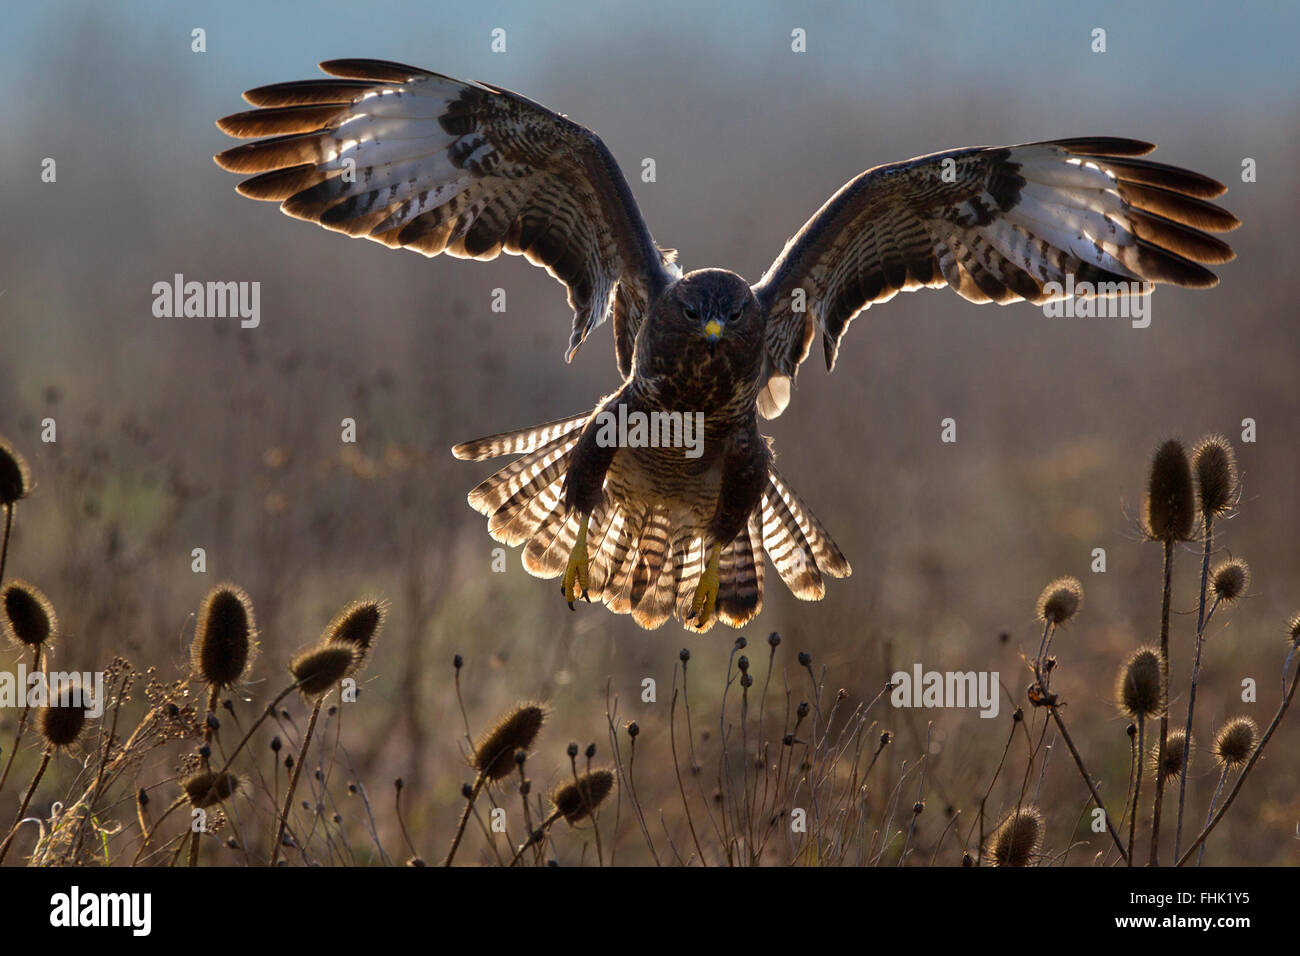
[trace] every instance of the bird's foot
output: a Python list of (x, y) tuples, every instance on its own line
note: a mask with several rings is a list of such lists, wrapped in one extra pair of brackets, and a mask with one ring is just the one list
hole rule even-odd
[(581, 588), (581, 597), (590, 604), (589, 589), (589, 576), (587, 542), (589, 515), (585, 513), (582, 517), (576, 541), (570, 555), (565, 573), (563, 577), (561, 590), (570, 609), (574, 610), (574, 603), (578, 596), (578, 589)]
[(712, 548), (707, 566), (702, 574), (693, 599), (691, 610), (686, 619), (692, 621), (699, 629), (704, 630), (714, 617), (719, 590), (719, 566), (721, 545), (715, 543)]

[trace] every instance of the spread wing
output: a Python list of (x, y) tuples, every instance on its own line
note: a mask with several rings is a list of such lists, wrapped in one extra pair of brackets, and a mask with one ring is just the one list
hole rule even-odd
[(565, 284), (575, 319), (566, 358), (570, 360), (589, 332), (613, 314), (617, 357), (625, 375), (630, 367), (631, 345), (647, 305), (670, 279), (672, 255), (655, 246), (625, 179), (606, 146), (594, 133), (526, 98), (499, 87), (463, 82), (413, 67), (373, 60), (334, 60), (319, 65), (331, 78), (262, 86), (243, 95), (256, 109), (218, 120), (218, 127), (231, 136), (258, 140), (223, 151), (214, 158), (223, 169), (253, 175), (237, 188), (246, 197), (280, 202), (283, 212), (337, 231), (434, 256), (444, 252), (461, 258), (494, 259), (501, 251), (525, 256)]
[(1228, 231), (1240, 224), (1232, 214), (1206, 201), (1227, 191), (1223, 185), (1200, 174), (1137, 158), (1155, 149), (1154, 145), (1126, 139), (1086, 138), (1020, 145), (952, 150), (870, 169), (844, 185), (796, 234), (753, 291), (768, 311), (766, 362), (770, 377), (758, 404), (765, 417), (778, 416), (788, 402), (790, 382), (820, 331), (828, 370), (834, 366), (839, 343), (850, 321), (861, 311), (902, 291), (949, 286), (972, 303), (1043, 302), (1062, 297), (1070, 274), (1075, 283), (1165, 283), (1194, 288), (1211, 288), (1218, 278), (1204, 266), (1232, 260), (1231, 247), (1208, 233)]

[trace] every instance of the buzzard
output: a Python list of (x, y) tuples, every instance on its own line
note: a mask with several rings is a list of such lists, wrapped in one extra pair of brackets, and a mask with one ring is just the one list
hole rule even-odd
[[(1211, 203), (1226, 187), (1204, 175), (1143, 159), (1155, 146), (1131, 139), (1094, 137), (944, 151), (866, 170), (842, 187), (797, 232), (757, 284), (718, 268), (682, 273), (671, 251), (656, 245), (613, 155), (593, 132), (512, 91), (385, 61), (349, 59), (321, 63), (329, 78), (269, 85), (243, 94), (255, 108), (217, 121), (221, 131), (250, 141), (215, 156), (221, 168), (250, 176), (237, 186), (243, 196), (280, 202), (283, 212), (337, 231), (432, 255), (492, 260), (504, 250), (542, 266), (565, 286), (574, 316), (567, 361), (596, 327), (609, 320), (622, 386), (583, 414), (456, 445), (454, 455), (472, 460), (519, 456), (469, 493), (495, 540), (523, 548), (523, 565), (536, 576), (561, 579), (565, 600), (595, 599), (653, 629), (674, 615), (687, 627), (742, 626), (761, 610), (765, 552), (789, 590), (804, 600), (823, 598), (826, 576), (845, 577), (851, 568), (834, 541), (778, 470), (756, 419), (782, 414), (797, 370), (819, 337), (828, 370), (833, 368), (841, 338), (855, 315), (904, 291), (948, 286), (972, 303), (1045, 302), (1080, 289), (1109, 296), (1143, 282), (1209, 289), (1218, 281), (1206, 267), (1233, 259), (1229, 245), (1211, 235), (1240, 225), (1234, 215)], [(677, 438), (695, 421), (702, 440), (692, 453)], [(624, 424), (649, 419), (654, 438)]]

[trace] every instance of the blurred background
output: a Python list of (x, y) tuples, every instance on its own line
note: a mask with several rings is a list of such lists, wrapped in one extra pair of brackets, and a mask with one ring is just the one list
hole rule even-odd
[[(597, 606), (567, 610), (554, 584), (529, 577), (512, 551), (504, 574), (491, 572), (495, 544), (464, 495), (494, 467), (454, 461), (452, 443), (585, 410), (617, 384), (608, 330), (597, 330), (570, 367), (562, 361), (571, 319), (560, 286), (518, 257), (485, 264), (395, 252), (306, 225), (240, 196), (210, 156), (231, 144), (213, 121), (246, 107), (239, 93), (260, 84), (318, 76), (316, 61), (335, 57), (386, 58), (515, 89), (598, 131), (622, 164), (655, 238), (689, 268), (722, 265), (756, 281), (792, 233), (844, 182), (867, 167), (945, 148), (1086, 135), (1132, 136), (1160, 144), (1156, 159), (1202, 171), (1230, 185), (1222, 203), (1244, 221), (1215, 291), (1158, 290), (1146, 330), (1119, 319), (1047, 318), (1034, 306), (976, 307), (945, 291), (903, 296), (855, 321), (832, 377), (814, 352), (787, 414), (768, 424), (783, 470), (855, 567), (815, 605), (794, 600), (769, 570), (763, 615), (744, 633), (757, 646), (773, 629), (826, 670), (826, 685), (869, 700), (897, 667), (994, 670), (1020, 703), (1037, 639), (1033, 602), (1048, 579), (1073, 573), (1087, 591), (1082, 617), (1057, 640), (1059, 690), (1108, 795), (1124, 793), (1130, 749), (1108, 691), (1124, 654), (1158, 637), (1160, 554), (1136, 529), (1149, 457), (1160, 438), (1223, 432), (1237, 448), (1244, 487), (1239, 517), (1221, 526), (1220, 544), (1254, 569), (1249, 599), (1215, 622), (1197, 714), (1202, 738), (1233, 713), (1267, 723), (1276, 705), (1286, 617), (1300, 607), (1296, 270), (1291, 261), (1300, 159), (1299, 15), (1293, 4), (833, 4), (53, 3), (9, 9), (0, 45), (6, 226), (0, 236), (0, 433), (29, 459), (38, 488), (20, 507), (8, 568), (46, 590), (62, 619), (54, 666), (91, 670), (119, 652), (169, 678), (181, 675), (200, 597), (221, 579), (250, 591), (263, 633), (252, 697), (279, 689), (284, 661), (353, 596), (384, 595), (393, 608), (347, 740), (359, 773), (374, 786), (400, 774), (411, 784), (410, 821), (435, 856), (459, 811), (464, 730), (452, 687), (451, 654), (463, 653), (466, 708), (474, 732), (517, 698), (546, 698), (554, 709), (534, 774), (567, 772), (566, 741), (606, 741), (606, 682), (648, 749), (644, 804), (672, 808), (672, 770), (657, 769), (678, 649), (691, 647), (702, 696), (720, 689), (733, 632), (644, 631)], [(1300, 861), (1300, 727), (1285, 726), (1210, 849), (1206, 862), (1292, 863)], [(878, 711), (912, 760), (930, 740), (935, 798), (971, 812), (1006, 741), (1004, 719), (983, 722), (972, 712)], [(152, 287), (173, 277), (261, 282), (261, 323), (154, 317)], [(1049, 841), (1063, 847), (1087, 796), (1062, 751), (1045, 778), (1043, 806), (1061, 808)], [(1195, 545), (1177, 557), (1173, 671), (1187, 674), (1195, 615)], [(1215, 776), (1203, 758), (1190, 783), (1201, 815)], [(1259, 703), (1239, 702), (1242, 679), (1258, 681)], [(340, 443), (341, 419), (357, 420), (357, 444)], [(658, 703), (640, 702), (644, 677), (659, 681)], [(957, 419), (957, 443), (939, 442), (944, 417)], [(206, 549), (207, 574), (191, 572), (191, 549)], [(1093, 548), (1106, 549), (1107, 572), (1091, 573)], [(490, 311), (495, 287), (507, 289), (508, 311)], [(1257, 442), (1241, 443), (1242, 419), (1257, 422)], [(656, 160), (657, 182), (639, 181), (645, 157)], [(41, 182), (44, 158), (57, 160), (57, 182)], [(791, 52), (793, 29), (806, 30), (807, 53)], [(57, 422), (57, 443), (40, 441), (45, 418)], [(206, 53), (191, 52), (193, 28), (206, 31)], [(493, 29), (506, 30), (506, 53), (491, 52)], [(1258, 182), (1242, 183), (1244, 159), (1255, 160)], [(1106, 53), (1091, 52), (1096, 27), (1106, 29)], [(0, 715), (6, 747), (15, 714)]]

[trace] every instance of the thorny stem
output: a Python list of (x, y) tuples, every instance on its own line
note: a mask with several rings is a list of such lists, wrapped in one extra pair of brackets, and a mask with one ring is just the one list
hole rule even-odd
[[(1215, 807), (1222, 792), (1223, 786), (1226, 780), (1228, 773), (1228, 767), (1226, 762), (1221, 771), (1216, 788), (1209, 805), (1206, 818), (1206, 825), (1208, 826), (1214, 814)], [(1197, 858), (1197, 867), (1201, 866), (1206, 846), (1204, 840), (1200, 847)]]
[[(31, 708), (31, 698), (24, 692), (25, 702), (24, 707), (21, 713), (16, 734), (5, 764), (4, 770), (0, 774), (0, 791), (2, 791), (8, 776), (23, 735), (25, 731)], [(33, 649), (33, 672), (40, 671), (41, 651), (41, 645), (36, 645)]]
[(702, 866), (707, 868), (707, 863), (695, 829), (681, 774), (676, 745), (675, 734), (675, 717), (678, 694), (675, 686), (670, 706), (670, 744), (676, 779), (690, 833)]
[(561, 812), (557, 809), (535, 830), (531, 833), (526, 841), (521, 845), (509, 864), (510, 867), (514, 867), (526, 851), (532, 846), (540, 842), (545, 836), (549, 829), (561, 816)]
[(53, 751), (51, 747), (47, 746), (44, 752), (43, 758), (24, 796), (13, 824), (0, 848), (0, 864), (4, 860), (21, 823), (24, 818), (33, 795), (50, 761)]
[(1207, 515), (1206, 520), (1207, 531), (1202, 580), (1201, 605), (1193, 666), (1189, 694), (1188, 708), (1184, 736), (1174, 854), (1175, 860), (1180, 856), (1181, 840), (1191, 748), (1190, 749), (1196, 693), (1199, 680), (1200, 666), (1206, 628), (1219, 604), (1217, 595), (1208, 613), (1204, 613), (1206, 597), (1206, 581), (1205, 574), (1208, 569), (1210, 549), (1210, 519)]
[(114, 705), (113, 716), (94, 784), (87, 804), (86, 811), (79, 821), (76, 837), (71, 859), (75, 864), (83, 844), (87, 821), (91, 819), (94, 813), (95, 805), (101, 793), (104, 778), (117, 728), (118, 718), (131, 674), (127, 673), (123, 677)]
[(0, 584), (2, 584), (4, 579), (4, 571), (7, 559), (7, 553), (12, 527), (15, 503), (11, 502), (5, 505), (5, 522), (3, 538), (0, 542)]
[(1140, 803), (1142, 773), (1145, 751), (1145, 715), (1140, 712), (1137, 716), (1138, 727), (1135, 778), (1129, 824), (1128, 855), (1126, 863), (1130, 868), (1133, 864), (1133, 853), (1135, 841), (1136, 824)]
[(1293, 679), (1287, 695), (1283, 698), (1273, 719), (1261, 738), (1235, 783), (1223, 805), (1182, 857), (1177, 860), (1176, 866), (1182, 866), (1189, 860), (1192, 854), (1205, 840), (1222, 819), (1239, 793), (1247, 776), (1259, 758), (1265, 745), (1279, 726), (1295, 695), (1297, 684), (1300, 684), (1300, 669)]
[(486, 777), (481, 773), (477, 773), (470, 795), (466, 798), (466, 805), (461, 816), (451, 845), (441, 865), (443, 867), (450, 867), (453, 859), (462, 839), (475, 802), (483, 787)]
[[(1173, 539), (1164, 541), (1163, 581), (1161, 617), (1161, 656), (1162, 684), (1166, 698), (1166, 705), (1160, 717), (1159, 753), (1163, 754), (1167, 748), (1168, 725), (1168, 698), (1170, 683), (1169, 632), (1172, 572), (1174, 545)], [(1158, 866), (1159, 839), (1164, 787), (1164, 777), (1157, 773), (1152, 822), (1152, 832), (1149, 865)]]
[(280, 848), (285, 835), (288, 818), (292, 805), (293, 796), (300, 778), (303, 767), (308, 758), (310, 745), (324, 697), (317, 699), (312, 711), (303, 740), (286, 795), (272, 852), (270, 866), (274, 867), (278, 861)]
[(1096, 806), (1102, 810), (1108, 831), (1112, 838), (1122, 858), (1127, 862), (1129, 857), (1118, 834), (1111, 822), (1110, 817), (1090, 775), (1086, 769), (1081, 757), (1060, 716), (1058, 706), (1054, 704), (1049, 706), (1049, 711), (1056, 723), (1075, 761), (1077, 767), (1088, 787)]

